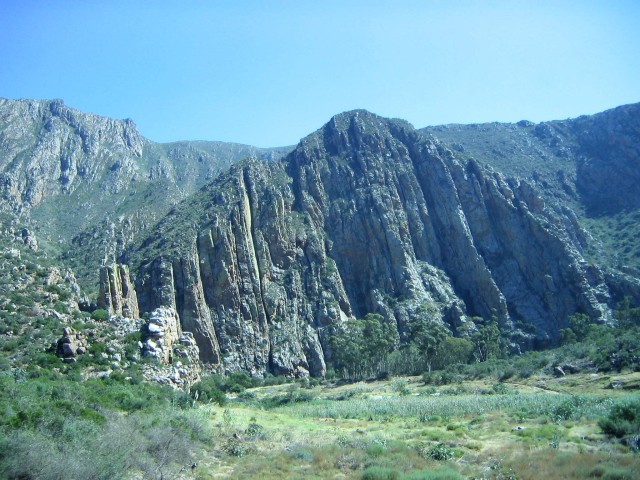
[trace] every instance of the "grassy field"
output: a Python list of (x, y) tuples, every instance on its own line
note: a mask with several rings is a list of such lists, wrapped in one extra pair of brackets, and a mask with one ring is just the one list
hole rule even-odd
[[(610, 389), (611, 378), (600, 374), (575, 375), (571, 380), (539, 377), (528, 378), (526, 383), (505, 383), (469, 382), (435, 388), (425, 385), (418, 377), (343, 385), (324, 385), (306, 389), (294, 384), (249, 389), (223, 407), (209, 405), (202, 407), (213, 425), (214, 449), (203, 454), (198, 466), (183, 477), (202, 479), (226, 478), (297, 479), (432, 479), (480, 478), (495, 479), (587, 478), (629, 479), (640, 478), (640, 454), (603, 434), (598, 422), (618, 403), (639, 400), (636, 388), (640, 373), (617, 375), (616, 379), (632, 389)], [(571, 387), (570, 382), (583, 387)]]

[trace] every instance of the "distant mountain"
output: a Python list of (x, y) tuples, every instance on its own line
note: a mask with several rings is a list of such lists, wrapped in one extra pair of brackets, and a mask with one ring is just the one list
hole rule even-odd
[(266, 159), (276, 159), (290, 149), (261, 149), (245, 145), (217, 142), (179, 142), (159, 145), (142, 137), (131, 120), (116, 120), (75, 110), (66, 106), (62, 101), (10, 100), (0, 98), (0, 195), (3, 199), (4, 209), (19, 215), (23, 221), (32, 222), (40, 242), (56, 256), (60, 256), (78, 271), (81, 283), (87, 287), (96, 284), (96, 265), (115, 260), (134, 237), (157, 222), (169, 209), (239, 159), (254, 156)]
[(449, 125), (424, 128), (423, 132), (434, 136), (450, 145), (457, 157), (464, 161), (474, 158), (511, 178), (525, 179), (545, 202), (546, 206), (562, 216), (576, 217), (586, 234), (586, 238), (578, 238), (578, 244), (585, 249), (588, 258), (598, 264), (627, 271), (636, 277), (640, 276), (640, 204), (640, 104), (622, 106), (599, 114), (570, 120), (545, 122), (539, 124), (523, 121), (513, 124)]
[(270, 150), (211, 142), (184, 142), (162, 146), (140, 137), (131, 121), (116, 121), (71, 110), (60, 102), (0, 101), (0, 190), (8, 213), (26, 224), (50, 257), (75, 271), (80, 284), (92, 293), (102, 264), (127, 263), (131, 270), (116, 269), (123, 278), (100, 286), (100, 303), (112, 311), (128, 293), (122, 287), (133, 283), (141, 315), (162, 306), (177, 311), (181, 329), (193, 332), (203, 360), (222, 370), (245, 370), (254, 374), (322, 375), (331, 361), (334, 333), (347, 322), (375, 312), (396, 332), (398, 345), (407, 342), (416, 320), (445, 326), (452, 335), (465, 336), (479, 321), (494, 319), (513, 350), (553, 345), (572, 314), (585, 313), (594, 321), (610, 321), (611, 309), (626, 296), (640, 304), (640, 105), (625, 106), (597, 115), (559, 122), (440, 126), (417, 130), (405, 121), (382, 118), (363, 110), (342, 113), (294, 147)]

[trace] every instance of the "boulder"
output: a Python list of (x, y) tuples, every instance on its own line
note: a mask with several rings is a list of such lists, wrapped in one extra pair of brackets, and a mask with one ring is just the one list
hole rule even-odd
[(76, 331), (71, 327), (63, 327), (63, 336), (56, 342), (56, 354), (60, 357), (67, 363), (75, 362), (77, 356), (86, 353), (88, 349), (88, 343), (85, 335)]

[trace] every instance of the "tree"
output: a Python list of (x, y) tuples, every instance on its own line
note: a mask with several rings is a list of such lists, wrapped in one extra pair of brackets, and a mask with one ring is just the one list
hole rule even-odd
[(448, 365), (459, 363), (467, 363), (474, 348), (474, 344), (469, 339), (448, 336), (439, 344), (435, 351), (433, 367), (437, 369), (445, 368)]
[(380, 315), (369, 313), (362, 319), (353, 320), (340, 327), (334, 334), (332, 338), (333, 360), (335, 370), (342, 373), (343, 377), (353, 379), (359, 379), (379, 373), (385, 364), (388, 355), (395, 346), (398, 334), (394, 323), (388, 322)]
[(476, 331), (471, 333), (470, 339), (474, 345), (473, 355), (477, 362), (483, 362), (493, 358), (498, 358), (501, 353), (501, 334), (496, 317), (494, 315), (490, 320), (486, 320), (480, 317), (471, 317), (477, 327)]
[(614, 317), (616, 318), (619, 327), (623, 327), (635, 325), (640, 327), (640, 308), (631, 308), (631, 298), (627, 295), (617, 306), (617, 308), (614, 312)]
[(441, 324), (429, 318), (423, 317), (417, 317), (407, 324), (408, 331), (406, 347), (410, 346), (414, 346), (425, 361), (429, 372), (431, 372), (434, 360), (439, 348), (450, 335), (449, 331)]

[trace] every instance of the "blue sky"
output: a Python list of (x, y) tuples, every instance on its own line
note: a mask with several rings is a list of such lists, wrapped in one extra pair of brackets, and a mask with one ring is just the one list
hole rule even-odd
[(132, 118), (144, 136), (162, 142), (185, 139), (233, 141), (267, 147), (293, 144), (325, 123), (333, 114), (361, 107), (384, 116), (404, 118), (418, 127), (449, 123), (563, 119), (640, 101), (640, 1), (487, 0), (465, 1), (452, 0), (234, 1), (121, 1), (117, 0), (61, 1), (0, 0), (0, 96), (8, 98), (60, 98), (77, 109), (117, 118)]

